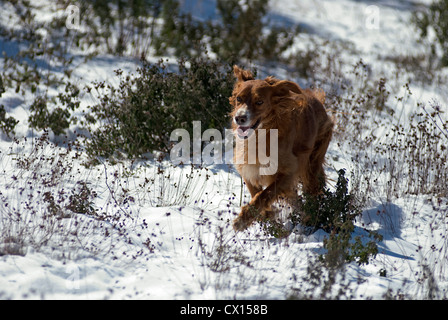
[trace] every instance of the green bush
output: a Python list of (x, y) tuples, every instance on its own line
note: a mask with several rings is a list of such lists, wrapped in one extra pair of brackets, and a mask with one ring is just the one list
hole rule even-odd
[(3, 133), (5, 133), (7, 137), (11, 138), (13, 137), (15, 133), (14, 131), (15, 127), (19, 121), (17, 120), (13, 117), (7, 117), (4, 105), (0, 105), (0, 128)]
[(208, 23), (212, 51), (216, 53), (219, 57), (225, 60), (233, 60), (243, 58), (251, 60), (258, 60), (262, 59), (273, 60), (279, 60), (280, 54), (292, 45), (292, 38), (295, 34), (297, 30), (289, 30), (285, 28), (273, 27), (268, 31), (264, 30), (266, 23), (264, 20), (268, 10), (268, 0), (249, 0), (245, 1), (233, 0), (217, 0), (217, 9), (221, 19), (217, 24)]
[[(428, 8), (414, 12), (412, 19), (412, 22), (416, 25), (420, 32), (421, 37), (424, 38), (428, 37), (428, 32), (431, 27), (434, 30), (437, 41), (443, 51), (443, 55), (441, 61), (441, 65), (445, 67), (448, 66), (448, 0), (438, 0), (432, 2)], [(436, 45), (432, 44), (431, 49), (434, 54), (435, 46)]]
[[(14, 134), (14, 129), (16, 125), (19, 121), (12, 117), (7, 117), (4, 105), (0, 105), (0, 128), (10, 139)], [(0, 98), (5, 91), (2, 78), (0, 75)]]
[[(103, 51), (116, 55), (122, 55), (129, 54), (143, 58), (147, 55), (150, 47), (154, 48), (157, 55), (173, 55), (177, 57), (191, 57), (203, 55), (205, 46), (220, 59), (228, 61), (239, 59), (259, 60), (261, 59), (278, 60), (279, 56), (292, 44), (292, 38), (296, 34), (296, 30), (280, 27), (267, 28), (266, 17), (268, 10), (268, 0), (217, 0), (216, 5), (218, 16), (217, 20), (200, 21), (193, 18), (190, 14), (181, 12), (180, 0), (134, 0), (126, 2), (122, 0), (105, 0), (88, 2), (80, 0), (71, 1), (63, 0), (58, 0), (59, 4), (64, 7), (72, 3), (81, 9), (80, 23), (83, 27), (74, 32), (65, 28), (66, 36), (73, 38), (73, 44), (84, 50), (89, 50), (93, 54)], [(62, 19), (55, 19), (55, 26), (66, 21)]]
[[(291, 213), (289, 217), (292, 224), (293, 228), (300, 224), (309, 233), (322, 229), (328, 233), (328, 237), (323, 240), (323, 247), (327, 250), (325, 254), (320, 255), (319, 259), (324, 265), (330, 269), (336, 269), (341, 267), (348, 262), (355, 262), (359, 264), (368, 264), (371, 257), (375, 257), (378, 252), (377, 242), (382, 241), (382, 236), (374, 231), (366, 231), (366, 235), (352, 237), (355, 230), (354, 219), (361, 214), (361, 210), (355, 205), (355, 199), (348, 191), (348, 179), (345, 178), (345, 169), (338, 170), (338, 179), (334, 193), (325, 187), (321, 195), (313, 195), (305, 194), (298, 200), (298, 208)], [(278, 238), (289, 236), (290, 230), (286, 229), (281, 222), (273, 220), (261, 221), (265, 234)]]
[(354, 223), (355, 218), (360, 215), (361, 211), (355, 204), (355, 200), (348, 190), (348, 179), (345, 178), (345, 169), (338, 170), (338, 179), (334, 193), (325, 187), (323, 193), (317, 196), (305, 194), (302, 198), (299, 213), (295, 212), (290, 216), (293, 224), (299, 223), (314, 230), (321, 229), (329, 233), (328, 238), (324, 240), (324, 247), (328, 252), (320, 257), (326, 264), (329, 268), (340, 267), (345, 263), (354, 261), (360, 264), (368, 264), (370, 257), (376, 255), (378, 251), (376, 242), (381, 240), (381, 236), (375, 232), (369, 232), (369, 238), (373, 237), (374, 239), (364, 243), (359, 235), (352, 239), (352, 235), (355, 228)]
[[(102, 83), (96, 83), (95, 88), (99, 93), (99, 103), (90, 108), (91, 114), (86, 117), (92, 125), (90, 129), (92, 137), (89, 147), (89, 151), (92, 156), (111, 156), (117, 153), (124, 153), (131, 157), (137, 157), (156, 150), (168, 153), (171, 148), (170, 135), (173, 130), (180, 128), (187, 129), (192, 137), (192, 121), (201, 121), (202, 131), (212, 127), (220, 130), (228, 126), (229, 120), (230, 105), (228, 99), (232, 91), (234, 80), (231, 67), (220, 64), (207, 58), (197, 58), (189, 60), (178, 60), (178, 72), (170, 72), (165, 64), (161, 61), (155, 64), (145, 64), (137, 70), (137, 76), (124, 76), (120, 70), (115, 71), (122, 81), (117, 89)], [(94, 127), (99, 119), (101, 123), (98, 129)]]
[(99, 50), (105, 50), (108, 54), (120, 55), (129, 54), (142, 57), (146, 55), (148, 47), (154, 35), (155, 19), (158, 18), (163, 1), (159, 0), (132, 0), (128, 1), (120, 0), (98, 0), (94, 1), (72, 0), (58, 0), (65, 9), (69, 5), (75, 5), (81, 10), (80, 23), (83, 27), (73, 32), (67, 29), (65, 30), (73, 37), (75, 45), (82, 49)]
[[(6, 47), (11, 46), (12, 50), (2, 52), (2, 63), (1, 67), (4, 81), (5, 88), (14, 88), (17, 93), (24, 93), (26, 89), (30, 89), (32, 93), (38, 92), (41, 86), (50, 87), (62, 85), (64, 76), (70, 76), (72, 70), (70, 69), (73, 57), (68, 56), (68, 48), (64, 36), (60, 31), (66, 29), (61, 27), (61, 23), (57, 24), (55, 19), (50, 22), (43, 22), (36, 18), (36, 14), (34, 10), (40, 6), (33, 2), (24, 0), (9, 0), (4, 3), (9, 2), (14, 9), (13, 13), (5, 18), (5, 22), (0, 25), (0, 36)], [(61, 69), (64, 73), (59, 73)], [(19, 44), (16, 48), (15, 44)]]
[[(71, 114), (79, 105), (79, 101), (72, 101), (80, 91), (74, 85), (66, 83), (72, 72), (73, 57), (69, 55), (64, 32), (65, 28), (65, 18), (54, 18), (48, 22), (43, 22), (36, 18), (35, 10), (40, 6), (27, 0), (5, 1), (5, 5), (10, 5), (14, 10), (0, 27), (0, 37), (7, 45), (13, 43), (12, 50), (3, 53), (0, 81), (0, 93), (12, 87), (16, 93), (30, 92), (36, 96), (30, 107), (29, 123), (32, 128), (41, 129), (50, 129), (56, 134), (63, 134), (70, 124), (75, 121)], [(11, 117), (6, 117), (4, 106), (0, 106), (0, 128), (9, 138), (14, 135), (14, 129), (18, 121)], [(63, 90), (64, 84), (66, 93), (51, 97), (48, 94), (50, 88), (58, 91)], [(53, 13), (55, 8), (51, 6), (48, 13)], [(19, 44), (16, 48), (14, 44)], [(52, 107), (53, 104), (59, 105)]]
[(154, 37), (153, 44), (157, 55), (163, 55), (170, 52), (179, 57), (183, 56), (186, 57), (197, 56), (201, 50), (201, 46), (200, 44), (205, 34), (205, 30), (204, 25), (192, 19), (191, 15), (181, 13), (179, 7), (178, 1), (174, 0), (169, 0), (164, 2), (160, 16), (163, 20), (163, 21), (159, 34)]
[(220, 59), (226, 61), (240, 61), (240, 59), (257, 60), (279, 60), (281, 54), (292, 45), (293, 37), (297, 31), (281, 27), (273, 27), (269, 30), (265, 30), (266, 24), (265, 18), (268, 10), (268, 0), (248, 0), (244, 1), (234, 0), (217, 0), (218, 21), (207, 21), (203, 23), (196, 21), (188, 14), (184, 14), (180, 12), (178, 0), (164, 1), (161, 17), (163, 22), (159, 35), (154, 38), (154, 46), (158, 55), (172, 53), (177, 57), (184, 56), (188, 57), (201, 55), (204, 51), (201, 47), (207, 47)]
[(360, 210), (355, 206), (353, 197), (348, 191), (348, 179), (345, 178), (345, 169), (338, 170), (338, 180), (336, 186), (336, 190), (333, 192), (326, 187), (321, 194), (316, 196), (314, 195), (304, 194), (299, 204), (300, 210), (299, 209), (300, 214), (294, 212), (291, 217), (293, 222), (302, 224), (304, 226), (311, 227), (317, 229), (322, 229), (328, 232), (340, 229), (345, 222), (352, 221), (360, 214)]
[[(57, 135), (64, 134), (65, 130), (69, 128), (70, 124), (76, 123), (77, 119), (72, 116), (72, 112), (76, 110), (79, 106), (80, 102), (78, 98), (80, 91), (77, 87), (69, 82), (66, 84), (65, 93), (59, 93), (56, 97), (50, 98), (45, 95), (37, 96), (34, 100), (30, 107), (31, 114), (29, 118), (30, 127), (43, 130), (49, 128)], [(59, 105), (50, 111), (48, 106), (53, 104)]]
[[(334, 229), (328, 237), (324, 239), (323, 244), (327, 252), (319, 257), (329, 268), (338, 268), (342, 266), (347, 262), (355, 262), (360, 265), (364, 264), (368, 264), (371, 257), (375, 257), (378, 252), (377, 242), (382, 241), (382, 236), (374, 231), (370, 231), (366, 237), (356, 236), (353, 240), (352, 236), (355, 227), (352, 221), (346, 221), (339, 227), (337, 233)], [(363, 238), (369, 239), (364, 244)]]

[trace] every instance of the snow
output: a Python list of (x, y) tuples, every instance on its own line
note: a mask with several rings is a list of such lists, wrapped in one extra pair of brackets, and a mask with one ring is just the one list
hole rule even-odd
[[(48, 192), (68, 191), (80, 180), (85, 181), (97, 194), (94, 207), (119, 218), (115, 220), (81, 214), (54, 220), (53, 230), (42, 229), (32, 216), (22, 216), (15, 227), (27, 235), (28, 243), (23, 243), (14, 237), (0, 245), (0, 299), (282, 299), (314, 291), (309, 271), (310, 264), (317, 264), (317, 255), (323, 253), (323, 240), (329, 235), (320, 229), (311, 235), (293, 233), (285, 239), (276, 239), (266, 235), (256, 225), (241, 233), (232, 231), (231, 222), (239, 211), (240, 203), (248, 202), (249, 194), (231, 165), (210, 165), (206, 169), (174, 168), (168, 163), (149, 160), (131, 164), (105, 162), (94, 168), (87, 168), (69, 155), (64, 157), (64, 148), (43, 147), (43, 151), (35, 150), (34, 138), (37, 134), (28, 129), (29, 106), (34, 96), (28, 92), (24, 96), (9, 90), (0, 97), (7, 114), (21, 120), (15, 132), (29, 140), (16, 144), (3, 136), (0, 142), (0, 199), (9, 199), (1, 214), (17, 212), (28, 200)], [(345, 299), (384, 299), (388, 293), (404, 293), (409, 298), (426, 299), (428, 278), (435, 277), (441, 297), (447, 297), (448, 280), (447, 255), (447, 223), (446, 210), (437, 209), (427, 195), (408, 195), (391, 200), (379, 191), (377, 198), (365, 209), (356, 224), (355, 235), (367, 238), (366, 228), (377, 231), (383, 236), (377, 256), (366, 265), (348, 264), (330, 293), (322, 297), (335, 298), (339, 288), (345, 288)], [(422, 49), (417, 43), (417, 34), (408, 21), (415, 1), (359, 1), (271, 0), (269, 18), (273, 23), (300, 24), (311, 33), (323, 38), (351, 43), (356, 50), (343, 57), (355, 63), (361, 58), (379, 74), (394, 73), (378, 58), (393, 53), (414, 53)], [(139, 64), (136, 60), (103, 55), (78, 65), (72, 76), (81, 83), (106, 80), (115, 85), (119, 83), (112, 70), (119, 69), (131, 74)], [(17, 167), (17, 159), (34, 152), (55, 153), (73, 165), (65, 176), (53, 186), (30, 187), (35, 172), (41, 176), (55, 165), (44, 161), (29, 171)], [(448, 97), (444, 88), (414, 84), (410, 87), (414, 94), (402, 106), (408, 113), (418, 100), (427, 103), (435, 98), (448, 106)], [(338, 168), (359, 168), (342, 148), (335, 143), (330, 145), (328, 175), (335, 181)], [(214, 0), (184, 1), (183, 9), (193, 13), (197, 18), (214, 17)], [(43, 213), (48, 206), (44, 200), (33, 203)], [(84, 107), (92, 103), (92, 96), (86, 95), (80, 103)], [(190, 196), (186, 200), (179, 196), (179, 190), (187, 190)], [(165, 170), (165, 175), (156, 174), (159, 166)], [(320, 298), (317, 288), (313, 297)], [(177, 182), (180, 187), (174, 188), (172, 182)], [(153, 184), (146, 181), (155, 179)], [(190, 174), (190, 179), (182, 178)]]

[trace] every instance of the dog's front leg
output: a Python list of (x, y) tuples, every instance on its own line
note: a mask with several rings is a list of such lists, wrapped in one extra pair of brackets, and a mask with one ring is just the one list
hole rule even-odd
[(244, 181), (251, 195), (251, 199), (252, 199), (259, 193), (263, 190), (262, 187), (253, 185), (253, 184), (248, 181), (249, 180), (244, 179)]
[(243, 178), (246, 185), (251, 195), (251, 200), (249, 204), (242, 207), (239, 216), (235, 219), (233, 223), (233, 227), (235, 231), (240, 231), (244, 230), (254, 222), (259, 214), (258, 209), (251, 205), (254, 199), (258, 194), (262, 192), (262, 187), (253, 185), (249, 180)]
[(254, 206), (250, 204), (247, 204), (241, 208), (241, 211), (239, 215), (233, 222), (233, 227), (235, 231), (242, 231), (248, 228), (256, 219), (259, 215), (259, 210)]
[(264, 218), (270, 218), (272, 215), (270, 208), (273, 202), (281, 196), (289, 196), (288, 191), (293, 189), (292, 186), (293, 180), (291, 176), (283, 175), (278, 175), (274, 181), (265, 189), (255, 194), (249, 204), (242, 207), (241, 212), (238, 217), (234, 220), (233, 225), (235, 231), (243, 231), (248, 227), (260, 216)]

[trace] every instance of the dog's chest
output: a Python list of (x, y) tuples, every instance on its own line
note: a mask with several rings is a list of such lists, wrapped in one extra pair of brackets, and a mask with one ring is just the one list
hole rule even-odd
[(261, 166), (256, 164), (243, 164), (245, 165), (240, 165), (238, 166), (238, 170), (243, 178), (250, 183), (255, 186), (265, 186), (269, 185), (272, 181), (273, 180), (273, 176), (269, 175), (261, 175), (260, 172)]

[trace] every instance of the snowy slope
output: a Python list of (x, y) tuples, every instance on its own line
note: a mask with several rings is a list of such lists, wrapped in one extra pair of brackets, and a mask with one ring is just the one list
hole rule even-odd
[[(0, 99), (8, 113), (21, 121), (16, 132), (29, 140), (17, 144), (4, 137), (0, 143), (0, 197), (9, 200), (1, 214), (13, 214), (32, 199), (47, 192), (61, 193), (81, 179), (97, 194), (94, 207), (100, 209), (97, 217), (81, 215), (56, 219), (43, 229), (33, 222), (33, 216), (22, 217), (15, 227), (35, 242), (22, 244), (15, 236), (0, 245), (0, 299), (282, 299), (305, 296), (320, 297), (321, 286), (315, 286), (310, 273), (310, 265), (318, 266), (317, 257), (322, 251), (323, 239), (329, 235), (320, 230), (311, 235), (293, 233), (285, 239), (277, 239), (267, 236), (256, 225), (236, 235), (231, 227), (231, 222), (239, 211), (240, 204), (249, 200), (249, 193), (241, 184), (241, 179), (230, 165), (214, 165), (204, 169), (174, 168), (167, 162), (159, 163), (154, 160), (130, 164), (104, 163), (95, 168), (84, 168), (74, 154), (65, 155), (65, 150), (48, 146), (38, 147), (27, 125), (28, 109), (34, 94), (21, 95), (8, 91)], [(331, 292), (321, 293), (324, 298), (369, 299), (383, 299), (388, 292), (405, 294), (407, 298), (426, 298), (430, 290), (428, 278), (434, 276), (438, 285), (440, 297), (447, 297), (448, 280), (446, 235), (447, 231), (446, 211), (435, 210), (432, 201), (425, 196), (411, 195), (389, 202), (380, 194), (364, 211), (355, 230), (355, 236), (368, 237), (364, 227), (376, 230), (383, 236), (378, 255), (367, 265), (348, 264), (344, 272), (336, 275), (336, 282)], [(379, 58), (389, 54), (418, 52), (423, 49), (416, 44), (417, 34), (408, 21), (415, 1), (361, 1), (271, 0), (269, 20), (281, 24), (300, 24), (310, 33), (326, 39), (350, 42), (355, 49), (342, 58), (354, 64), (361, 58), (372, 66), (373, 74), (389, 76), (395, 72)], [(113, 70), (120, 68), (131, 73), (139, 64), (133, 60), (101, 55), (79, 66), (72, 75), (85, 84), (95, 80), (115, 82)], [(33, 173), (42, 177), (56, 165), (44, 159), (32, 170), (18, 169), (17, 163), (21, 156), (57, 154), (67, 170), (62, 181), (32, 189)], [(448, 105), (447, 91), (440, 87), (411, 84), (413, 96), (407, 100), (406, 108), (414, 108), (416, 101), (438, 100)], [(348, 152), (336, 144), (330, 144), (328, 176), (335, 181), (338, 169), (355, 167)], [(184, 9), (200, 17), (213, 17), (214, 0), (184, 1)], [(186, 189), (191, 197), (182, 200), (178, 192)], [(48, 202), (32, 202), (43, 212)], [(87, 94), (82, 102), (84, 106), (92, 104)], [(103, 219), (103, 212), (117, 219)], [(276, 70), (280, 76), (287, 71)], [(338, 297), (339, 288), (345, 293)]]

